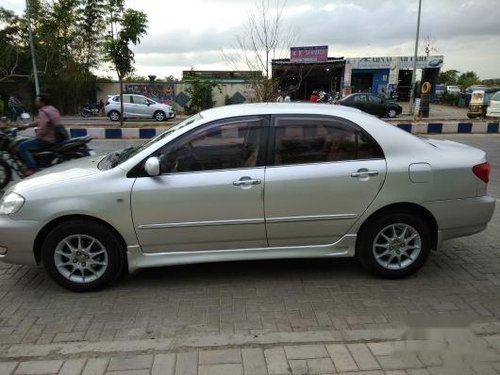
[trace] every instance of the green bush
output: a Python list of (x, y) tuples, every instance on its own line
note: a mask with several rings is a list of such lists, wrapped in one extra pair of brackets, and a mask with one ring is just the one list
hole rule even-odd
[(460, 95), (453, 95), (449, 93), (444, 93), (442, 98), (442, 102), (446, 104), (454, 106), (458, 106)]

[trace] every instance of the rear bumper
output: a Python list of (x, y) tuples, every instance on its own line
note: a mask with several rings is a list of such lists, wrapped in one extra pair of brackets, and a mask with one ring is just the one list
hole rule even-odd
[(439, 242), (454, 238), (471, 235), (482, 231), (486, 228), (494, 213), (496, 201), (494, 197), (488, 195), (479, 197), (441, 201), (425, 202), (422, 207), (427, 208), (433, 215), (437, 222), (439, 234)]

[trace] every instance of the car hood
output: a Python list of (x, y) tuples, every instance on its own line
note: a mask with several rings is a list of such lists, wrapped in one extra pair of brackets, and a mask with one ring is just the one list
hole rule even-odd
[(10, 189), (21, 192), (45, 187), (52, 185), (59, 184), (66, 181), (73, 180), (95, 174), (99, 172), (97, 165), (103, 156), (92, 156), (66, 162), (51, 167), (41, 171), (19, 182)]

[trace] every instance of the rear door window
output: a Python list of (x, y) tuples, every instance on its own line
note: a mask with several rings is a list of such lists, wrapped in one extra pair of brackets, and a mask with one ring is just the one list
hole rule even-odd
[(371, 136), (358, 126), (345, 120), (331, 117), (318, 116), (296, 117), (281, 116), (274, 119), (274, 150), (271, 160), (271, 165), (283, 165), (312, 163), (333, 162), (351, 160), (383, 158), (383, 153), (381, 148)]

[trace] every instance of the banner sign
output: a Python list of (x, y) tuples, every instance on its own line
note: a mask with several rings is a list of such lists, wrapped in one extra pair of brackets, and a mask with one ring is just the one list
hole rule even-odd
[[(353, 69), (391, 69), (396, 65), (399, 70), (409, 70), (413, 69), (413, 56), (400, 56), (398, 57), (375, 57), (353, 58), (349, 58), (347, 62), (351, 64)], [(444, 59), (443, 56), (417, 56), (417, 69), (432, 68), (442, 68)]]
[(326, 62), (328, 59), (328, 46), (312, 46), (308, 47), (291, 47), (290, 62), (293, 63), (309, 63)]

